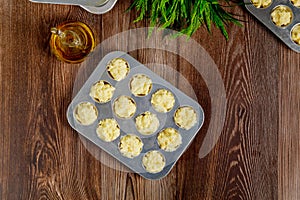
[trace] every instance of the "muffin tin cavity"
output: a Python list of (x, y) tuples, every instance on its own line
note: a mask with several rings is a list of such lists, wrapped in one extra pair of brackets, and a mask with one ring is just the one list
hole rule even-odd
[(97, 109), (92, 103), (88, 102), (83, 102), (79, 104), (78, 104), (75, 109), (74, 112), (74, 116), (78, 123), (79, 123), (82, 125), (90, 125), (96, 121), (98, 115), (98, 111)]
[(271, 15), (272, 20), (275, 25), (279, 27), (283, 27), (287, 26), (292, 22), (293, 16), (292, 10), (288, 7), (283, 5), (279, 5), (272, 10)]
[[(130, 56), (124, 52), (116, 51), (108, 54), (103, 58), (68, 107), (67, 116), (69, 124), (78, 132), (125, 165), (133, 171), (139, 174), (145, 178), (154, 180), (159, 179), (167, 175), (194, 138), (203, 124), (204, 120), (204, 115), (203, 110), (199, 104)], [(108, 66), (121, 66), (122, 76), (115, 76), (115, 69)], [(187, 115), (181, 113), (186, 107), (191, 108)], [(187, 121), (177, 119), (177, 115), (189, 118)], [(102, 89), (105, 85), (106, 89)]]
[(157, 141), (158, 143), (160, 148), (166, 151), (171, 152), (175, 151), (181, 144), (182, 142), (182, 138), (181, 136), (177, 130), (173, 128), (167, 128), (163, 130), (158, 134)]
[(159, 89), (153, 94), (151, 99), (151, 103), (154, 109), (158, 112), (164, 113), (168, 112), (173, 109), (175, 103), (175, 99), (173, 93), (166, 89)]
[(165, 157), (158, 151), (148, 151), (144, 156), (142, 160), (143, 164), (143, 166), (147, 172), (152, 173), (157, 173), (162, 171), (165, 166), (166, 162), (165, 161)]
[(291, 0), (291, 3), (296, 7), (300, 7), (300, 0)]
[(111, 100), (112, 97), (115, 90), (115, 89), (110, 83), (106, 81), (100, 80), (93, 85), (90, 90), (90, 94), (89, 94), (91, 98), (95, 101), (99, 103), (105, 103)]
[(266, 8), (270, 6), (272, 2), (272, 0), (251, 0), (251, 3), (257, 8)]
[(300, 24), (296, 24), (293, 28), (291, 32), (291, 37), (294, 42), (298, 45), (300, 45)]
[(117, 81), (120, 81), (124, 79), (128, 74), (130, 70), (130, 67), (128, 63), (125, 59), (121, 58), (115, 58), (110, 61), (107, 66), (107, 71), (111, 78)]
[(138, 96), (144, 96), (148, 95), (152, 88), (152, 83), (151, 79), (147, 76), (142, 74), (137, 74), (131, 78), (130, 85), (130, 89), (133, 95)]
[(130, 158), (133, 158), (137, 156), (141, 153), (143, 147), (143, 143), (141, 139), (137, 136), (132, 134), (128, 134), (128, 135), (123, 136), (120, 141), (119, 145), (119, 149), (123, 156)]
[(114, 140), (120, 136), (120, 129), (118, 124), (116, 120), (114, 119), (104, 119), (100, 121), (96, 130), (96, 132), (99, 138), (103, 140), (103, 141), (110, 142)]
[(145, 112), (136, 117), (135, 121), (136, 127), (139, 133), (143, 134), (144, 135), (150, 135), (157, 131), (157, 128), (158, 130), (160, 124), (159, 120), (156, 115), (148, 111), (146, 112)]
[(269, 3), (269, 0), (244, 0), (245, 6), (250, 13), (252, 14), (269, 29), (290, 48), (295, 51), (299, 53), (300, 51), (300, 46), (298, 42), (297, 37), (292, 31), (296, 25), (300, 23), (300, 0), (272, 0), (269, 6), (263, 6)]
[(127, 119), (132, 117), (135, 114), (136, 110), (136, 105), (135, 101), (131, 98), (127, 96), (120, 96), (114, 101), (113, 106), (113, 110), (116, 115), (121, 118)]
[(185, 107), (181, 107), (176, 110), (174, 116), (174, 120), (177, 126), (178, 126), (181, 128), (188, 130), (190, 129), (196, 124), (197, 120), (197, 115), (195, 111), (192, 107), (188, 106), (183, 106)]

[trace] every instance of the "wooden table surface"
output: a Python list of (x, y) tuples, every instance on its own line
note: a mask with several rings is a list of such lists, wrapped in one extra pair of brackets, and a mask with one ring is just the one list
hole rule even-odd
[[(201, 75), (197, 74), (192, 65), (180, 56), (160, 50), (150, 49), (139, 49), (129, 53), (143, 63), (159, 63), (174, 67), (187, 79), (195, 90), (198, 99), (205, 111), (206, 119), (203, 127), (191, 145), (168, 176), (158, 181), (145, 180), (137, 174), (115, 170), (99, 161), (88, 151), (76, 132), (68, 125), (65, 114), (68, 105), (72, 99), (73, 85), (81, 65), (62, 63), (51, 55), (49, 46), (50, 28), (66, 20), (80, 20), (91, 26), (95, 33), (97, 44), (116, 34), (131, 29), (148, 26), (148, 22), (131, 23), (137, 16), (136, 12), (125, 13), (126, 8), (130, 5), (130, 1), (119, 1), (111, 11), (103, 15), (93, 15), (76, 6), (46, 5), (31, 3), (27, 0), (1, 0), (0, 12), (1, 16), (0, 39), (1, 50), (0, 71), (1, 96), (0, 101), (0, 199), (113, 199), (253, 199), (257, 200), (276, 199), (300, 200), (300, 54), (294, 52), (287, 47), (242, 7), (235, 7), (231, 9), (243, 20), (243, 27), (228, 25), (229, 37), (228, 43), (214, 27), (211, 35), (202, 27), (192, 38), (206, 50), (217, 65), (225, 86), (227, 101), (224, 126), (217, 144), (206, 157), (199, 159), (198, 153), (212, 121), (212, 104), (207, 85)], [(193, 49), (184, 49), (193, 55)]]

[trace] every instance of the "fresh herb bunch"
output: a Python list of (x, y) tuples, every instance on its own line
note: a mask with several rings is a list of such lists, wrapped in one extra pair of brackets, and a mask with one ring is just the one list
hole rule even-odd
[[(129, 9), (130, 10), (134, 8), (139, 11), (139, 15), (134, 22), (142, 21), (145, 18), (150, 18), (150, 27), (158, 26), (162, 28), (171, 28), (179, 31), (180, 34), (184, 34), (190, 37), (201, 25), (205, 24), (209, 32), (211, 31), (211, 25), (213, 24), (220, 30), (227, 40), (228, 38), (228, 34), (225, 27), (228, 23), (232, 23), (240, 25), (239, 20), (235, 18), (232, 14), (224, 10), (224, 6), (220, 5), (220, 0), (134, 0)], [(231, 3), (237, 4), (239, 3), (232, 0), (223, 0), (226, 6), (231, 6)]]

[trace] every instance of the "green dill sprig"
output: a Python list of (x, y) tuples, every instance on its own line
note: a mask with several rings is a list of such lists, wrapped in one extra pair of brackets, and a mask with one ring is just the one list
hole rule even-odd
[[(137, 22), (147, 18), (150, 20), (150, 26), (153, 27), (157, 26), (161, 28), (171, 28), (179, 31), (179, 34), (184, 34), (190, 37), (200, 26), (205, 25), (208, 31), (211, 32), (211, 25), (214, 24), (222, 33), (226, 39), (228, 39), (228, 35), (226, 27), (229, 23), (233, 23), (241, 26), (238, 19), (234, 17), (234, 15), (224, 10), (224, 6), (220, 4), (219, 0), (133, 0), (133, 2), (129, 8), (129, 10), (135, 8), (139, 12), (139, 16), (133, 22)], [(232, 0), (225, 0), (223, 1), (227, 6), (231, 6), (231, 4), (238, 5), (239, 3)]]

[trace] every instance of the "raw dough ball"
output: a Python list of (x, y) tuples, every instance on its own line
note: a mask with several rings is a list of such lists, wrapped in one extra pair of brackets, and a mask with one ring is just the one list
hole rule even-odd
[(111, 60), (109, 64), (107, 66), (107, 70), (109, 74), (114, 80), (119, 81), (123, 80), (127, 75), (129, 73), (130, 69), (128, 62), (125, 59), (121, 58), (116, 58), (112, 60)]
[(158, 119), (156, 115), (148, 111), (144, 113), (143, 113), (136, 117), (136, 127), (139, 132), (144, 135), (149, 135), (154, 133), (158, 128), (160, 124)]
[(116, 89), (107, 82), (102, 80), (97, 82), (91, 87), (90, 92), (90, 94), (89, 94), (96, 102), (101, 103), (105, 103), (111, 100), (112, 97), (114, 93), (115, 90)]
[(174, 107), (175, 101), (174, 95), (169, 91), (165, 89), (161, 89), (157, 91), (152, 95), (151, 101), (152, 105), (157, 112), (160, 112), (165, 113), (169, 111)]
[(177, 125), (182, 128), (188, 130), (193, 127), (196, 123), (197, 117), (195, 110), (191, 107), (187, 106), (185, 106), (177, 109), (174, 115), (174, 120)]
[(129, 134), (121, 138), (120, 142), (119, 147), (120, 152), (126, 157), (131, 158), (133, 158), (137, 156), (141, 153), (143, 147), (143, 143), (139, 137), (138, 136)]
[(145, 154), (142, 160), (143, 165), (146, 171), (150, 173), (157, 173), (161, 171), (162, 171), (166, 164), (164, 156), (158, 151), (157, 151), (153, 150), (155, 151), (150, 151)]
[(291, 9), (286, 6), (278, 6), (271, 12), (271, 16), (272, 20), (276, 26), (281, 27), (283, 27), (289, 25), (291, 22), (293, 17), (293, 13), (292, 13)]
[(83, 102), (83, 103), (78, 104), (75, 109), (74, 114), (75, 118), (80, 124), (85, 125), (90, 125), (97, 119), (98, 113), (97, 108), (91, 103), (87, 102)]
[(291, 0), (291, 2), (292, 2), (294, 6), (299, 7), (300, 7), (300, 0)]
[(299, 45), (300, 45), (300, 24), (298, 24), (292, 29), (291, 36), (292, 40)]
[(120, 129), (118, 124), (116, 120), (114, 119), (105, 119), (100, 121), (96, 130), (96, 132), (99, 138), (103, 140), (103, 141), (110, 142), (114, 140), (119, 137), (120, 133)]
[(120, 96), (120, 97), (116, 99), (113, 105), (113, 109), (116, 115), (121, 118), (130, 118), (135, 114), (136, 110), (136, 105), (134, 101), (134, 100), (127, 96)]
[(151, 79), (147, 76), (142, 74), (137, 74), (139, 75), (135, 75), (131, 80), (130, 85), (130, 89), (133, 95), (134, 94), (136, 96), (146, 96), (151, 91), (152, 87), (152, 83)]
[(266, 7), (270, 6), (270, 5), (272, 2), (272, 0), (251, 0), (252, 3), (255, 7), (260, 8), (266, 8)]
[(182, 142), (182, 138), (178, 131), (173, 128), (167, 128), (163, 130), (158, 134), (157, 140), (160, 147), (162, 149), (169, 152), (175, 151), (181, 144)]

